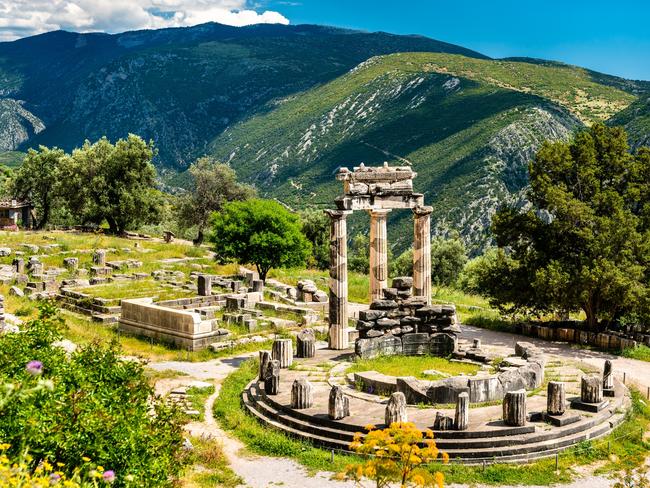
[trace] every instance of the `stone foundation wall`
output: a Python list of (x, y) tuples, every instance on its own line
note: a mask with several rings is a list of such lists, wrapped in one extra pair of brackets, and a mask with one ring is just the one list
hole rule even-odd
[(216, 328), (216, 321), (210, 320), (202, 321), (200, 314), (166, 307), (153, 303), (151, 299), (122, 300), (122, 314), (119, 320), (119, 330), (124, 332), (141, 335), (177, 345), (182, 348), (190, 350), (196, 350), (206, 347), (211, 343), (224, 339), (228, 334), (228, 330)]
[(593, 346), (603, 350), (619, 351), (628, 348), (635, 348), (640, 343), (650, 346), (650, 335), (639, 332), (633, 332), (628, 335), (620, 332), (594, 332), (581, 330), (577, 328), (569, 327), (570, 322), (549, 326), (531, 323), (524, 323), (516, 324), (514, 332), (525, 336), (538, 338), (551, 341), (559, 341)]

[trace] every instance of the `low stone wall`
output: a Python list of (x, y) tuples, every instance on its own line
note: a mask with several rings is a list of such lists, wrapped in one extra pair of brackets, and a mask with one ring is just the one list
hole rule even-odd
[(636, 348), (640, 342), (646, 345), (650, 346), (650, 335), (641, 333), (634, 333), (629, 336), (622, 333), (614, 332), (598, 332), (587, 331), (565, 326), (549, 326), (532, 323), (521, 323), (515, 325), (515, 333), (530, 337), (534, 337), (546, 340), (574, 343), (593, 346), (603, 350), (619, 351), (628, 348)]
[(210, 343), (224, 339), (228, 334), (228, 330), (216, 328), (216, 321), (210, 320), (202, 321), (200, 314), (154, 304), (150, 298), (122, 300), (122, 312), (119, 322), (119, 329), (125, 332), (144, 336), (171, 343), (188, 350), (196, 350), (207, 347)]
[(354, 374), (354, 382), (356, 387), (367, 393), (382, 395), (389, 395), (395, 392), (403, 392), (409, 404), (454, 404), (461, 393), (468, 393), (470, 403), (480, 403), (502, 400), (507, 392), (523, 389), (532, 390), (540, 387), (543, 383), (546, 358), (531, 344), (522, 342), (517, 344), (515, 353), (522, 358), (505, 362), (506, 366), (497, 374), (464, 377), (460, 376), (433, 381), (419, 380), (412, 376), (402, 377), (395, 377), (384, 375), (375, 371), (358, 372)]

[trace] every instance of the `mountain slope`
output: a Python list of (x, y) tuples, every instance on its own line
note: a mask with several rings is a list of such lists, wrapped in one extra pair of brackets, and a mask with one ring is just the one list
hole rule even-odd
[(607, 122), (613, 125), (620, 125), (624, 126), (629, 136), (631, 148), (636, 149), (642, 146), (650, 146), (650, 95), (644, 94), (637, 100)]
[[(0, 96), (23, 101), (25, 109), (41, 121), (46, 127), (22, 142), (15, 138), (12, 149), (44, 144), (70, 149), (82, 143), (85, 138), (95, 139), (105, 135), (111, 138), (122, 137), (132, 132), (155, 140), (160, 151), (158, 165), (180, 169), (205, 151), (205, 143), (233, 123), (270, 108), (276, 99), (289, 96), (333, 79), (374, 55), (408, 51), (448, 52), (483, 58), (481, 54), (453, 45), (418, 36), (399, 36), (382, 33), (368, 33), (318, 26), (258, 25), (238, 28), (216, 24), (204, 24), (197, 27), (130, 32), (115, 35), (99, 34), (78, 34), (60, 31), (0, 44)], [(11, 127), (0, 119), (0, 141)]]
[[(280, 104), (276, 109), (234, 126), (213, 141), (210, 147), (215, 156), (230, 163), (242, 177), (254, 183), (264, 192), (299, 207), (308, 202), (326, 207), (342, 189), (332, 176), (340, 165), (380, 164), (385, 160), (398, 164), (410, 163), (418, 173), (416, 187), (434, 207), (434, 227), (440, 235), (459, 228), (468, 245), (476, 252), (488, 243), (485, 231), (491, 216), (501, 203), (520, 201), (527, 181), (527, 165), (542, 141), (564, 139), (581, 126), (610, 116), (633, 101), (636, 96), (613, 85), (596, 83), (586, 71), (571, 67), (538, 65), (531, 63), (479, 60), (456, 55), (421, 53), (406, 53), (373, 58), (332, 82)], [(405, 232), (405, 214), (395, 214), (390, 218), (397, 223), (392, 241), (399, 249), (411, 244), (411, 235)]]

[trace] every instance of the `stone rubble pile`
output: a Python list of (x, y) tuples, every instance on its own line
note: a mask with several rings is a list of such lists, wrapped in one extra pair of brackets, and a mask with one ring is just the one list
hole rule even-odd
[(457, 347), (457, 336), (461, 332), (458, 326), (455, 305), (427, 305), (424, 297), (412, 296), (413, 279), (409, 277), (398, 277), (393, 280), (392, 287), (383, 290), (383, 299), (372, 301), (369, 310), (360, 311), (356, 327), (360, 334), (355, 345), (357, 355), (364, 358), (382, 354), (403, 354), (407, 355), (428, 353), (443, 356), (453, 353)]
[(314, 281), (310, 280), (302, 280), (297, 283), (297, 301), (302, 302), (311, 302), (324, 303), (328, 301), (328, 297), (326, 293), (318, 289)]

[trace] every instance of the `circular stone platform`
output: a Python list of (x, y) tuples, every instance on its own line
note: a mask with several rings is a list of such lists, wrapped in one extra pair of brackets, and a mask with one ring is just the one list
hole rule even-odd
[[(467, 463), (528, 461), (550, 456), (580, 442), (604, 436), (623, 421), (630, 404), (629, 392), (622, 383), (615, 381), (615, 396), (609, 399), (609, 404), (597, 413), (573, 409), (569, 403), (580, 395), (580, 380), (583, 372), (573, 365), (547, 361), (545, 372), (546, 379), (541, 387), (528, 392), (527, 403), (528, 420), (523, 427), (507, 427), (502, 420), (502, 401), (473, 404), (469, 411), (469, 426), (467, 430), (434, 430), (433, 425), (437, 412), (454, 417), (454, 405), (407, 405), (408, 420), (420, 428), (433, 430), (438, 448), (446, 452), (452, 461)], [(364, 426), (371, 424), (383, 429), (386, 397), (359, 391), (347, 380), (345, 370), (353, 356), (352, 352), (317, 349), (315, 357), (307, 359), (295, 358), (292, 369), (281, 369), (278, 395), (265, 395), (263, 383), (254, 380), (244, 390), (242, 397), (246, 409), (261, 421), (290, 435), (306, 439), (323, 447), (347, 450), (355, 432), (365, 432)], [(543, 413), (546, 409), (546, 383), (549, 379), (566, 383), (567, 409), (563, 417), (567, 423), (556, 427), (544, 421)], [(341, 385), (349, 398), (351, 415), (341, 420), (331, 420), (328, 416), (328, 397), (333, 385)], [(298, 410), (291, 407), (291, 384), (297, 378), (305, 378), (313, 385), (314, 401), (310, 408)]]

